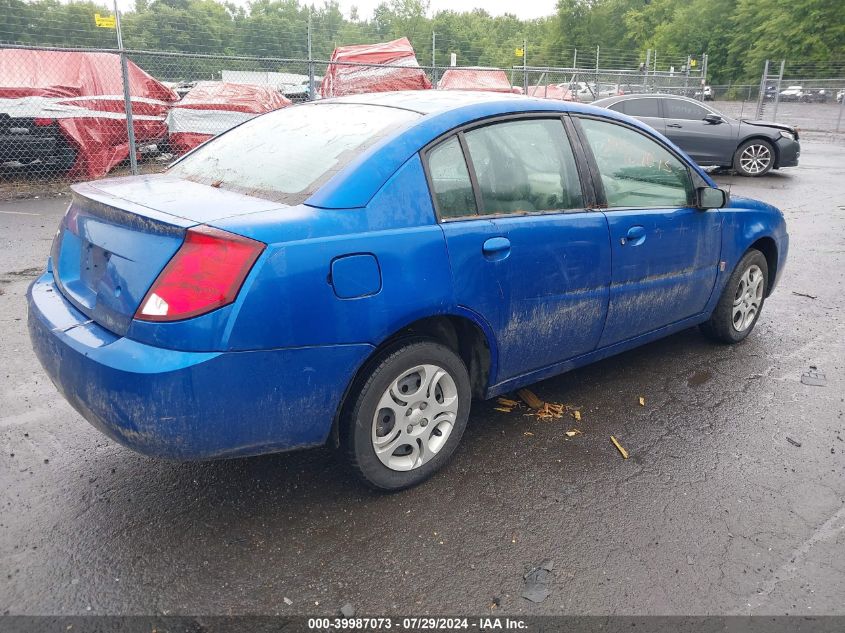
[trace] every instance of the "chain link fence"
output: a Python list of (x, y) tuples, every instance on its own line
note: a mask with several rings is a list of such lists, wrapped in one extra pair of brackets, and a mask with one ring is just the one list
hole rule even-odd
[(607, 97), (628, 94), (652, 93), (677, 94), (699, 99), (703, 97), (703, 90), (700, 73), (676, 73), (668, 71), (614, 70), (590, 68), (538, 68), (514, 67), (513, 71), (523, 86), (527, 86), (525, 94), (532, 96), (566, 100), (587, 103)]
[[(812, 132), (823, 138), (831, 138), (845, 132), (845, 77), (814, 77), (804, 74), (790, 74), (788, 64), (785, 60), (775, 74), (770, 74), (771, 69), (778, 66), (766, 64), (759, 84), (732, 84), (711, 86), (705, 99), (713, 102), (713, 106), (731, 117), (772, 121), (793, 125), (806, 132)], [(799, 70), (806, 72), (805, 65), (796, 64)], [(816, 72), (825, 69), (817, 67)]]
[(481, 90), (584, 102), (621, 92), (670, 88), (692, 94), (693, 81), (689, 75), (594, 68), (547, 68), (419, 65), (415, 60), (381, 64), (369, 64), (302, 58), (261, 57), (97, 48), (71, 48), (7, 45), (0, 48), (0, 195), (5, 198), (66, 189), (68, 182), (163, 170), (171, 161), (210, 138), (264, 112), (310, 100), (385, 89), (386, 81), (392, 88)]
[[(7, 198), (66, 190), (67, 183), (116, 175), (161, 171), (173, 160), (208, 139), (262, 113), (304, 101), (383, 89), (385, 80), (400, 88), (483, 90), (586, 103), (608, 96), (638, 93), (678, 94), (709, 101), (730, 116), (756, 119), (761, 88), (766, 118), (797, 124), (801, 129), (838, 131), (842, 128), (842, 80), (784, 80), (771, 88), (765, 83), (705, 87), (706, 67), (692, 67), (691, 57), (663, 60), (659, 68), (650, 50), (646, 55), (603, 55), (597, 47), (587, 67), (585, 54), (574, 54), (572, 67), (419, 65), (416, 60), (376, 65), (318, 59), (308, 56), (287, 58), (94, 48), (72, 48), (0, 45), (0, 197)], [(432, 44), (432, 61), (451, 61)], [(603, 60), (631, 68), (602, 68)]]

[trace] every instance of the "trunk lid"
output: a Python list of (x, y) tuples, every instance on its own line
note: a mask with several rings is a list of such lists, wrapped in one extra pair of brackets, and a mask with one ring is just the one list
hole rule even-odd
[(199, 224), (211, 223), (224, 218), (278, 208), (280, 204), (162, 175), (108, 180), (72, 186), (73, 198), (54, 240), (51, 255), (54, 278), (61, 293), (91, 320), (120, 336), (125, 335), (142, 299), (162, 270), (183, 243), (186, 229)]

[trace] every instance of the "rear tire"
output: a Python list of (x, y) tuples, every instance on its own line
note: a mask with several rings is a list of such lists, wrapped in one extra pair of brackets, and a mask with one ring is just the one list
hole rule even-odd
[(751, 249), (743, 257), (730, 277), (716, 306), (709, 320), (699, 326), (703, 334), (716, 341), (731, 344), (738, 343), (747, 337), (753, 329), (758, 319), (763, 306), (768, 285), (768, 265), (765, 257), (759, 250)]
[(341, 418), (340, 435), (341, 445), (355, 473), (369, 486), (382, 491), (396, 491), (416, 485), (427, 479), (447, 463), (461, 439), (467, 423), (471, 401), (470, 381), (466, 367), (460, 357), (444, 345), (431, 340), (418, 338), (401, 341), (387, 348), (368, 365)]
[(775, 163), (775, 151), (773, 145), (767, 141), (760, 139), (752, 139), (741, 144), (736, 151), (734, 155), (733, 166), (736, 172), (740, 175), (748, 177), (756, 177), (765, 175), (772, 169)]

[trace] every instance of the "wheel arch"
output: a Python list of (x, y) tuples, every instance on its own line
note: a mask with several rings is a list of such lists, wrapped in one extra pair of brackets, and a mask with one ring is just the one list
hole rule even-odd
[(777, 277), (778, 259), (778, 251), (777, 244), (773, 238), (769, 236), (765, 236), (759, 238), (750, 245), (746, 252), (753, 249), (761, 252), (764, 256), (766, 260), (768, 269), (768, 276), (766, 292), (766, 298), (770, 295), (774, 285), (774, 281)]
[(771, 169), (777, 169), (780, 165), (780, 150), (775, 139), (773, 139), (761, 133), (754, 132), (741, 140), (739, 142), (734, 153), (734, 163), (735, 161), (741, 146), (749, 141), (756, 140), (761, 140), (766, 142), (772, 146), (774, 154), (774, 163)]
[(386, 348), (404, 339), (425, 338), (444, 344), (458, 354), (467, 367), (473, 398), (483, 398), (491, 382), (491, 377), (495, 375), (497, 359), (495, 340), (487, 324), (473, 313), (460, 311), (460, 313), (435, 315), (419, 318), (403, 326), (384, 338), (361, 364), (346, 387), (334, 415), (329, 440), (335, 446), (339, 446), (339, 423), (358, 385), (364, 380), (368, 370)]

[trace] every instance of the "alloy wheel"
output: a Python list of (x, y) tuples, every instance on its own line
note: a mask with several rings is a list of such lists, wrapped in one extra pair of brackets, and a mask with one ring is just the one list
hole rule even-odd
[(751, 326), (762, 304), (764, 289), (764, 276), (760, 267), (755, 264), (744, 271), (737, 287), (733, 303), (732, 316), (733, 326), (737, 332), (743, 332)]
[(745, 172), (751, 174), (758, 174), (766, 170), (769, 166), (772, 159), (771, 151), (767, 146), (760, 144), (753, 144), (746, 147), (743, 151), (740, 157), (740, 165)]

